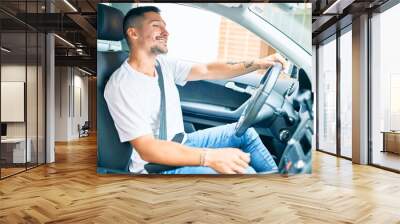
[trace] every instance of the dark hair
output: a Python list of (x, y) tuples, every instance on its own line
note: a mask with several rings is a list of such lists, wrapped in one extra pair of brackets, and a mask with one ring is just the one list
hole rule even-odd
[(125, 16), (123, 22), (123, 30), (125, 38), (128, 44), (130, 44), (128, 39), (127, 32), (128, 28), (134, 27), (138, 25), (138, 18), (143, 17), (145, 13), (149, 12), (153, 12), (160, 13), (160, 9), (156, 7), (152, 6), (144, 6), (142, 7), (137, 7), (130, 10)]

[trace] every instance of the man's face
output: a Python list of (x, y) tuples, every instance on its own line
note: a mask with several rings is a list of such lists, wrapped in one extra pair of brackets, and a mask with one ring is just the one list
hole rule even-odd
[(137, 42), (138, 40), (138, 46), (148, 49), (154, 54), (158, 55), (159, 54), (164, 54), (168, 52), (168, 48), (167, 45), (169, 33), (166, 29), (166, 25), (164, 21), (158, 13), (152, 12), (148, 12), (144, 14), (144, 18), (141, 22), (141, 25), (137, 29), (138, 37)]

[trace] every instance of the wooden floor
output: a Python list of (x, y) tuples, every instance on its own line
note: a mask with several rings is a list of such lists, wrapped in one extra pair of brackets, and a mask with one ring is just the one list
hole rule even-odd
[(2, 167), (1, 170), (1, 178), (3, 178), (19, 173), (24, 171), (28, 169), (31, 169), (37, 167), (37, 166), (36, 162), (35, 164), (31, 163), (30, 165), (28, 162), (27, 167), (25, 167), (25, 164), (19, 165), (17, 166), (19, 167)]
[(1, 176), (2, 178), (18, 173), (26, 170), (26, 168), (25, 167), (21, 168), (17, 167), (19, 168), (3, 168), (5, 167), (1, 168)]
[(92, 137), (66, 144), (56, 144), (56, 163), (39, 167), (0, 181), (0, 223), (174, 223), (374, 223), (400, 223), (400, 175), (373, 167), (354, 165), (347, 161), (317, 151), (313, 156), (313, 174), (295, 176), (287, 178), (277, 175), (255, 176), (231, 176), (215, 177), (187, 176), (183, 177), (171, 176), (102, 176), (96, 174), (96, 140)]

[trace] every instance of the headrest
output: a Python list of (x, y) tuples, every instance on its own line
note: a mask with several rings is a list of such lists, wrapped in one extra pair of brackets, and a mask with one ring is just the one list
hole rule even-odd
[(102, 4), (98, 4), (97, 9), (97, 39), (106, 40), (119, 41), (123, 39), (124, 39), (123, 28), (123, 21), (124, 17), (123, 13), (119, 10), (115, 8)]

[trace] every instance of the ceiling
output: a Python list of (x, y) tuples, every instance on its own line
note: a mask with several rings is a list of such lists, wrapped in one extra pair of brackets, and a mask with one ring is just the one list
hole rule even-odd
[[(23, 58), (27, 55), (34, 54), (38, 46), (39, 50), (43, 48), (43, 44), (36, 42), (36, 35), (30, 35), (29, 32), (33, 31), (46, 32), (55, 32), (59, 37), (55, 38), (55, 45), (56, 65), (69, 65), (78, 66), (96, 73), (96, 36), (97, 16), (96, 7), (99, 2), (128, 2), (120, 0), (116, 1), (96, 0), (47, 0), (48, 4), (46, 8), (45, 0), (0, 0), (0, 22), (2, 33), (2, 45), (15, 52), (9, 55), (9, 59)], [(370, 10), (374, 10), (389, 1), (387, 0), (309, 0), (292, 2), (310, 2), (313, 4), (312, 9), (312, 32), (313, 44), (317, 44), (328, 37), (336, 33), (337, 30), (351, 24), (352, 18)], [(24, 35), (20, 35), (27, 32), (28, 34), (26, 40)], [(28, 47), (25, 51), (25, 41)], [(61, 39), (63, 39), (70, 43), (67, 43)]]
[(96, 72), (96, 34), (97, 16), (96, 7), (100, 0), (48, 0), (47, 8), (45, 0), (0, 0), (0, 22), (2, 33), (2, 45), (12, 52), (2, 59), (15, 63), (22, 60), (25, 62), (25, 58), (31, 59), (36, 53), (44, 48), (44, 44), (40, 43), (36, 40), (43, 40), (43, 36), (37, 37), (37, 33), (50, 32), (57, 34), (55, 38), (55, 59), (56, 65), (71, 65), (80, 67), (94, 73)]
[(313, 44), (317, 44), (326, 39), (334, 34), (338, 31), (351, 24), (354, 17), (357, 17), (363, 13), (374, 12), (389, 1), (390, 0), (312, 0), (312, 29), (312, 39)]

